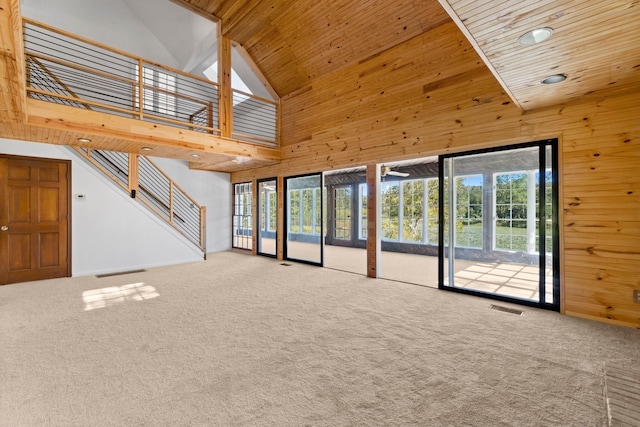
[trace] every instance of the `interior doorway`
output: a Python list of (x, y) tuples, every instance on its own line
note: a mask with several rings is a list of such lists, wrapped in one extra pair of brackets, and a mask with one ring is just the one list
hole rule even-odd
[(10, 156), (0, 156), (0, 198), (2, 202), (0, 210), (0, 285), (14, 283), (70, 276), (71, 269), (70, 244), (70, 161), (53, 160)]

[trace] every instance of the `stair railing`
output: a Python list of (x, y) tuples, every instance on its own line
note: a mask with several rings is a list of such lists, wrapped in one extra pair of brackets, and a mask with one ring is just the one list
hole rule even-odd
[[(205, 252), (206, 248), (206, 207), (200, 205), (148, 158), (141, 155), (78, 147), (70, 147), (111, 179), (124, 190), (129, 192), (132, 196), (141, 201), (144, 205)], [(131, 173), (132, 165), (136, 171), (137, 181)]]
[[(206, 248), (205, 244), (206, 226), (206, 207), (201, 206), (162, 171), (148, 157), (119, 152), (77, 147), (73, 149), (131, 195), (139, 195), (138, 199), (157, 215), (162, 218), (204, 252)], [(49, 101), (86, 109), (92, 109), (90, 105), (78, 100), (77, 94), (36, 57), (27, 57), (27, 78), (30, 87), (39, 89), (32, 96)], [(53, 96), (47, 94), (57, 94)]]

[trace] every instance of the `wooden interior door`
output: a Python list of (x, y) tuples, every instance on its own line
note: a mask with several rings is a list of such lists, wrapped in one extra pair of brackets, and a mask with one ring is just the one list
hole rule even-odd
[(0, 255), (0, 285), (21, 282), (70, 276), (69, 221), (69, 179), (70, 162), (64, 161), (4, 156), (0, 156)]

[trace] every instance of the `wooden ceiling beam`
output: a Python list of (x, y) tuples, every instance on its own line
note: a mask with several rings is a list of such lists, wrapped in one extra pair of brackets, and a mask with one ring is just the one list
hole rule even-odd
[(4, 122), (23, 123), (26, 117), (25, 96), (26, 91), (24, 77), (24, 53), (22, 35), (22, 24), (19, 0), (0, 0), (0, 120)]
[(193, 4), (187, 0), (170, 0), (171, 2), (184, 8), (204, 18), (212, 21), (218, 23), (220, 22), (220, 18), (215, 15), (213, 11), (204, 10), (204, 9)]
[(447, 0), (438, 0), (439, 2), (465, 36), (488, 68), (501, 86), (502, 88), (508, 95), (516, 106), (522, 110), (524, 109), (518, 99), (504, 80), (473, 36), (462, 20)]
[(32, 99), (27, 99), (28, 124), (34, 126), (57, 129), (64, 131), (82, 134), (86, 134), (89, 138), (94, 135), (141, 143), (149, 144), (187, 150), (191, 153), (207, 153), (218, 154), (232, 157), (240, 157), (263, 161), (279, 161), (281, 157), (280, 150), (216, 136), (133, 119), (106, 114)]

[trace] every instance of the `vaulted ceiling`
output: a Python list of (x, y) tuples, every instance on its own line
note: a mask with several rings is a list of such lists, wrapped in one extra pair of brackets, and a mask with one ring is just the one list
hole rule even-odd
[[(245, 48), (281, 97), (301, 89), (316, 79), (350, 63), (361, 61), (428, 31), (452, 19), (457, 23), (506, 91), (521, 109), (527, 110), (570, 102), (585, 96), (602, 97), (640, 89), (640, 4), (637, 0), (403, 0), (388, 1), (299, 0), (172, 0), (186, 5), (206, 16), (213, 16), (221, 21), (222, 33)], [(526, 32), (540, 27), (551, 27), (555, 33), (549, 40), (534, 46), (521, 46), (517, 39)], [(568, 79), (561, 84), (545, 85), (540, 83), (546, 76), (563, 73)]]
[[(222, 34), (244, 49), (277, 94), (284, 100), (310, 87), (316, 81), (338, 73), (340, 69), (369, 60), (399, 46), (408, 46), (419, 36), (438, 45), (438, 40), (452, 40), (443, 35), (443, 28), (452, 29), (452, 19), (478, 53), (478, 63), (486, 65), (515, 104), (524, 111), (568, 103), (580, 99), (600, 99), (620, 93), (640, 93), (640, 4), (640, 0), (367, 0), (358, 1), (338, 0), (157, 0), (174, 2), (200, 15), (219, 22)], [(2, 102), (0, 108), (0, 136), (43, 142), (72, 143), (79, 134), (65, 130), (64, 125), (42, 114), (43, 123), (20, 124), (24, 112), (17, 95), (22, 91), (19, 76), (14, 75), (9, 52), (0, 53), (0, 72)], [(159, 141), (153, 155), (189, 160), (192, 147), (205, 146), (201, 168), (231, 172), (272, 163), (279, 157), (275, 153), (262, 154), (261, 162), (238, 165), (233, 161), (236, 155), (257, 156), (262, 148), (238, 148), (225, 141), (220, 147), (178, 135), (179, 141)], [(106, 132), (94, 135), (94, 145), (99, 148), (116, 147), (125, 151), (135, 151), (150, 141), (125, 138)], [(533, 46), (518, 45), (518, 38), (526, 32), (539, 27), (551, 27), (554, 33), (550, 39)], [(0, 36), (3, 46), (10, 46), (11, 26), (17, 26), (4, 18)], [(566, 82), (551, 85), (540, 84), (541, 80), (552, 74), (565, 74)], [(446, 72), (462, 76), (467, 72), (462, 66)], [(18, 0), (0, 0), (1, 5), (15, 4)], [(424, 63), (428, 65), (436, 60), (425, 54)], [(402, 48), (392, 50), (402, 56)], [(466, 43), (456, 48), (467, 49)], [(87, 117), (88, 124), (96, 119)]]

